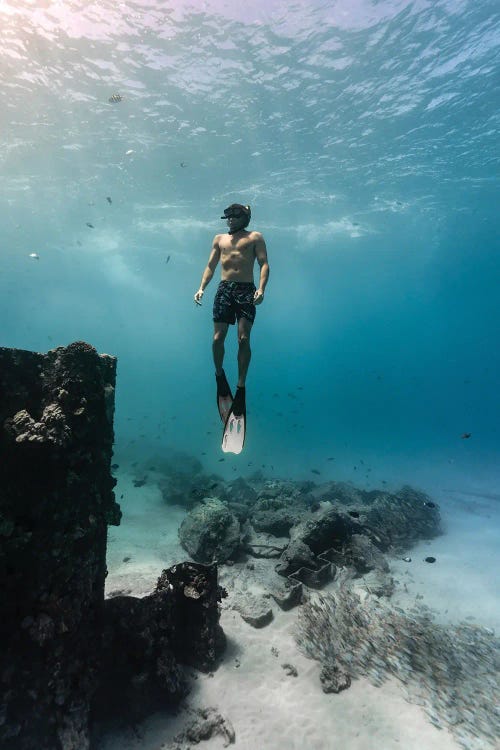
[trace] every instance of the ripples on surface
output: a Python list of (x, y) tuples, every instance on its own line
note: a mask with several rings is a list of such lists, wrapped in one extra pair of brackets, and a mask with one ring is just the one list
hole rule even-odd
[[(438, 212), (450, 194), (467, 210), (470, 187), (490, 182), (497, 166), (498, 99), (494, 98), (499, 39), (497, 6), (492, 2), (386, 2), (377, 4), (346, 1), (335, 3), (286, 4), (201, 2), (166, 8), (164, 3), (49, 3), (3, 3), (1, 11), (1, 156), (4, 196), (15, 201), (16, 192), (42, 189), (40, 208), (51, 213), (55, 196), (77, 201), (83, 188), (106, 177), (132, 193), (175, 200), (197, 215), (200, 201), (218, 205), (227, 193), (244, 189), (250, 200), (272, 199), (274, 207), (294, 199), (307, 218), (308, 206), (331, 217), (332, 204), (370, 212), (405, 210), (406, 198), (421, 210)], [(107, 99), (118, 92), (124, 100), (114, 104)]]

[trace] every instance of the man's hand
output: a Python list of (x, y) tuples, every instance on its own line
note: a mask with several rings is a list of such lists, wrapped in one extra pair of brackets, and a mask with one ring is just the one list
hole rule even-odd
[(202, 303), (201, 302), (202, 297), (203, 297), (204, 292), (201, 288), (195, 293), (194, 298), (194, 300), (197, 305), (201, 306)]
[(261, 289), (257, 289), (254, 295), (254, 299), (253, 301), (254, 305), (258, 305), (262, 303), (264, 298), (264, 293)]

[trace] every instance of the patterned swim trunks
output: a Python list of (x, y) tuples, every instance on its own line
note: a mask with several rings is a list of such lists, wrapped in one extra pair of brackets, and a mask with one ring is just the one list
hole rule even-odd
[(256, 288), (252, 282), (221, 281), (215, 295), (213, 307), (213, 318), (214, 322), (223, 322), (233, 325), (236, 319), (239, 321), (241, 317), (246, 318), (249, 322), (253, 323), (256, 313), (256, 309), (253, 303), (254, 295)]

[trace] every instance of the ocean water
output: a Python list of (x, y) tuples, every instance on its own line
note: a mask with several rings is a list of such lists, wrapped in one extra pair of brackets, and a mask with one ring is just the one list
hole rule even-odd
[[(445, 525), (470, 556), (469, 598), (462, 591), (463, 615), (484, 611), (486, 624), (498, 623), (498, 580), (500, 513), (500, 305), (499, 118), (500, 106), (500, 8), (495, 0), (307, 0), (303, 2), (220, 0), (55, 1), (3, 0), (0, 4), (0, 345), (42, 351), (83, 339), (118, 358), (115, 459), (123, 467), (182, 452), (228, 480), (261, 469), (266, 477), (349, 481), (363, 488), (397, 487), (404, 483), (427, 490), (443, 504)], [(198, 308), (193, 301), (215, 234), (225, 231), (221, 210), (233, 201), (252, 205), (252, 228), (264, 233), (271, 272), (264, 303), (257, 309), (247, 387), (248, 430), (244, 452), (240, 456), (224, 455), (215, 400), (211, 309), (219, 269)], [(236, 334), (229, 330), (224, 368), (234, 389), (236, 382)], [(443, 554), (454, 562), (461, 553), (448, 544)], [(442, 596), (459, 584), (450, 571)]]
[[(487, 478), (496, 471), (499, 443), (499, 220), (498, 216), (499, 10), (494, 0), (425, 2), (180, 2), (7, 2), (0, 4), (1, 222), (0, 291), (1, 344), (43, 351), (81, 338), (119, 358), (116, 421), (117, 450), (145, 456), (178, 448), (201, 457), (210, 468), (243, 475), (249, 463), (271, 473), (343, 478), (371, 487), (382, 478), (409, 481), (430, 474)], [(225, 230), (220, 211), (233, 200), (252, 204), (254, 228), (264, 233), (272, 275), (252, 333), (253, 357), (247, 382), (249, 421), (245, 454), (221, 465), (211, 352), (213, 279), (200, 309), (192, 302), (215, 234)], [(232, 385), (236, 385), (236, 336), (229, 331), (225, 365)]]

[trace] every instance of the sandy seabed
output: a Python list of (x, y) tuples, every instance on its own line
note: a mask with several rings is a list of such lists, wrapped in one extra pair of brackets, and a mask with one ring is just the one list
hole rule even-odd
[[(222, 602), (221, 624), (227, 637), (227, 647), (221, 664), (211, 676), (188, 670), (193, 677), (191, 693), (176, 716), (157, 713), (135, 727), (118, 727), (101, 737), (98, 750), (172, 750), (175, 736), (193, 720), (194, 709), (213, 707), (233, 726), (236, 738), (233, 747), (243, 750), (381, 750), (459, 750), (460, 746), (448, 730), (434, 727), (420, 706), (406, 702), (400, 682), (390, 679), (377, 688), (364, 679), (353, 680), (350, 688), (338, 694), (323, 694), (319, 680), (321, 664), (305, 657), (299, 650), (294, 639), (298, 608), (285, 613), (273, 603), (274, 620), (261, 630), (251, 627), (230, 606), (230, 597)], [(411, 563), (389, 559), (397, 589), (390, 602), (407, 610), (418, 601), (431, 609), (437, 621), (446, 624), (467, 620), (500, 631), (499, 560), (500, 502), (493, 486), (488, 493), (483, 483), (479, 493), (471, 487), (470, 492), (456, 488), (425, 489), (440, 505), (445, 535), (410, 549)], [(162, 569), (189, 558), (178, 542), (177, 530), (186, 513), (180, 506), (166, 506), (152, 474), (147, 485), (134, 487), (132, 473), (118, 472), (117, 494), (123, 510), (122, 526), (109, 529), (107, 594), (118, 591), (141, 597), (152, 590)], [(220, 582), (230, 593), (239, 590), (238, 565), (220, 570)], [(224, 737), (217, 735), (197, 746), (210, 750), (224, 748)], [(292, 664), (298, 672), (297, 677), (287, 675), (281, 664)], [(429, 554), (437, 558), (432, 566), (423, 560)], [(253, 585), (253, 593), (259, 593), (258, 583)]]

